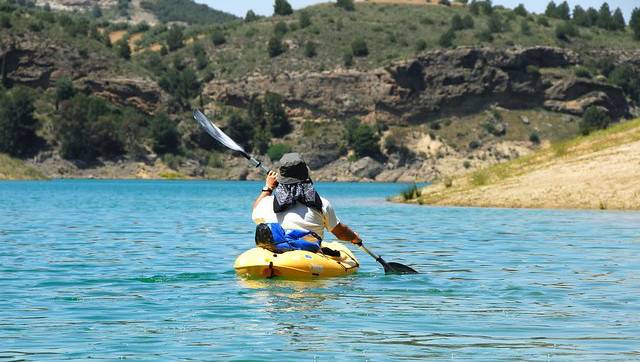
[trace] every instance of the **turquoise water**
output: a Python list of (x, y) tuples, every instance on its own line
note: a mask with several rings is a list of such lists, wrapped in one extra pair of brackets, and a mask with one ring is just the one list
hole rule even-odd
[(419, 275), (385, 276), (379, 265), (364, 253), (357, 252), (363, 267), (356, 276), (308, 283), (279, 281), (249, 282), (236, 278), (232, 266), (235, 257), (252, 245), (253, 231), (249, 210), (261, 182), (56, 181), (52, 182), (1, 182), (0, 192), (0, 360), (259, 360), (380, 361), (421, 359), (511, 361), (640, 360), (640, 213), (420, 207), (387, 203), (383, 200), (406, 186), (389, 184), (320, 184), (319, 191), (333, 202), (340, 218), (360, 232), (372, 250), (382, 254), (386, 260), (408, 263), (423, 273)]

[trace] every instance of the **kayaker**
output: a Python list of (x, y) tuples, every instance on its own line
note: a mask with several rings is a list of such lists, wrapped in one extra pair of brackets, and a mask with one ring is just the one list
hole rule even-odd
[[(273, 233), (273, 224), (279, 225), (284, 230), (299, 230), (308, 243), (318, 243), (318, 239), (323, 239), (324, 229), (328, 230), (340, 240), (357, 244), (361, 242), (359, 235), (338, 219), (330, 202), (316, 192), (314, 185), (309, 175), (309, 170), (301, 155), (297, 153), (286, 153), (280, 160), (279, 172), (272, 171), (267, 175), (265, 185), (253, 205), (252, 219), (258, 226), (256, 234), (256, 243), (264, 239), (259, 236), (261, 226), (265, 231), (265, 225), (270, 225)], [(314, 244), (310, 244), (309, 248), (305, 245), (296, 248), (313, 251)], [(322, 249), (325, 254), (331, 254), (331, 250)]]

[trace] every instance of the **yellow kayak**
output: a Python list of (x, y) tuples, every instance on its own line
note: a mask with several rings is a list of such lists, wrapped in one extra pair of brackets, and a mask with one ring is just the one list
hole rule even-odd
[(234, 267), (238, 275), (253, 278), (266, 278), (279, 277), (287, 279), (311, 279), (344, 276), (354, 273), (358, 270), (359, 262), (350, 250), (339, 242), (322, 243), (322, 247), (327, 247), (341, 252), (339, 257), (333, 257), (322, 254), (299, 250), (276, 254), (265, 249), (257, 247), (249, 250), (240, 255), (235, 262)]

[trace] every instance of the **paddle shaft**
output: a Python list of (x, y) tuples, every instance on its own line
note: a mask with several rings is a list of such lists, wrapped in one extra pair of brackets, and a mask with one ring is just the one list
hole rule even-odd
[(388, 267), (388, 266), (386, 262), (381, 257), (377, 255), (373, 252), (368, 249), (361, 241), (358, 245), (360, 249), (361, 249), (371, 256), (372, 257), (378, 262), (385, 267), (385, 271)]

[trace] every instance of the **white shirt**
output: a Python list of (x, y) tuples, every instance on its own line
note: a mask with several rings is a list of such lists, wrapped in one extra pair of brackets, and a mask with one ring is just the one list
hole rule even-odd
[(322, 197), (322, 213), (315, 209), (310, 208), (305, 205), (298, 202), (295, 205), (283, 212), (275, 213), (273, 209), (274, 196), (267, 196), (262, 199), (253, 211), (252, 216), (253, 221), (257, 224), (264, 223), (278, 223), (285, 229), (300, 229), (314, 232), (324, 239), (323, 229), (325, 228), (330, 231), (340, 222), (336, 215), (332, 206), (328, 200)]

